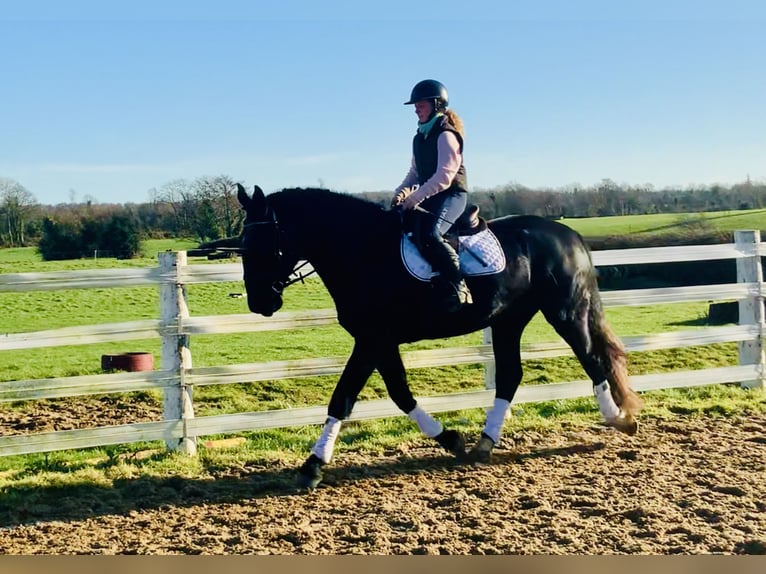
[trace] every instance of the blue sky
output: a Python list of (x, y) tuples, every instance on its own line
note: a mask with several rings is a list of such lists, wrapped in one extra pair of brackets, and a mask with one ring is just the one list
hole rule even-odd
[(332, 2), (148, 2), (4, 1), (0, 22), (0, 177), (18, 181), (45, 205), (92, 198), (101, 203), (147, 202), (150, 191), (173, 180), (223, 174), (268, 191), (297, 186), (324, 186), (347, 192), (393, 190), (407, 171), (416, 119), (412, 107), (403, 105), (413, 84), (424, 78), (436, 78), (448, 86), (451, 106), (466, 123), (465, 160), (471, 189), (517, 183), (533, 187), (590, 186), (607, 177), (621, 184), (667, 187), (766, 181), (766, 4), (759, 1), (548, 1)]

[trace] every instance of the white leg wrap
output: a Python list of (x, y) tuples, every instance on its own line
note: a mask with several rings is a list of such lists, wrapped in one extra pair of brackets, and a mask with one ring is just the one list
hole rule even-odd
[(498, 442), (504, 421), (510, 408), (510, 402), (506, 400), (495, 398), (493, 407), (488, 411), (483, 432), (492, 439), (495, 444)]
[(316, 456), (322, 460), (325, 464), (330, 462), (334, 449), (335, 442), (339, 433), (341, 426), (341, 421), (332, 417), (328, 417), (323, 428), (321, 436), (314, 445), (311, 452)]
[(605, 420), (609, 421), (617, 418), (620, 414), (620, 409), (614, 401), (607, 381), (605, 381), (600, 384), (594, 386), (594, 392), (599, 404), (600, 411)]
[(419, 406), (416, 406), (413, 410), (408, 413), (408, 417), (415, 422), (416, 422), (420, 430), (427, 436), (431, 438), (438, 436), (443, 430), (443, 425), (432, 417)]

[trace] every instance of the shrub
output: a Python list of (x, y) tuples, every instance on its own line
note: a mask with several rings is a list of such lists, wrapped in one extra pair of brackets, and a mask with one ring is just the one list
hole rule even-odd
[(122, 259), (136, 257), (140, 252), (140, 230), (136, 219), (125, 213), (117, 213), (105, 218), (82, 218), (69, 221), (55, 221), (47, 217), (43, 223), (42, 235), (37, 248), (45, 261), (55, 260), (76, 259), (90, 256), (96, 253), (106, 257), (114, 257)]

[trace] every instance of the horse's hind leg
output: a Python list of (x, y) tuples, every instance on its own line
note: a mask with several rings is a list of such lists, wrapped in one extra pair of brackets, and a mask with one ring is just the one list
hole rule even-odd
[(543, 309), (546, 318), (572, 349), (594, 385), (594, 392), (602, 415), (607, 424), (631, 436), (637, 432), (638, 426), (635, 416), (643, 406), (643, 400), (630, 388), (626, 364), (626, 354), (623, 346), (606, 321), (601, 306), (600, 298), (597, 291), (591, 291), (590, 295), (571, 302), (571, 307), (555, 311)]

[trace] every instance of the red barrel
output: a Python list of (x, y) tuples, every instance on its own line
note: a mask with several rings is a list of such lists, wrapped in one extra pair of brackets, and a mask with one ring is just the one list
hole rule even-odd
[(101, 368), (105, 371), (127, 371), (132, 372), (153, 370), (154, 366), (154, 359), (153, 354), (145, 352), (129, 352), (127, 353), (101, 355)]

